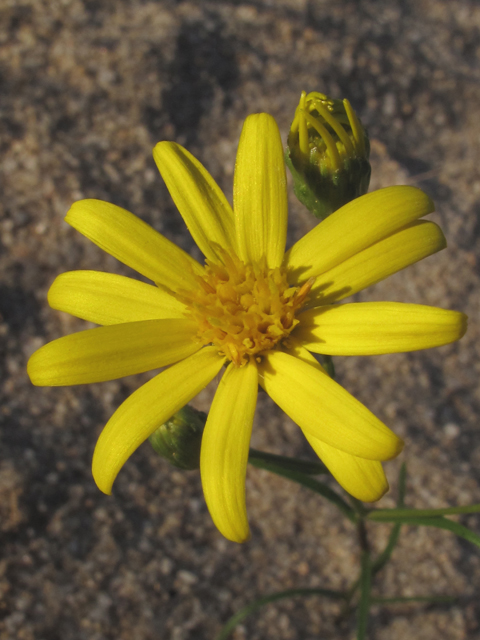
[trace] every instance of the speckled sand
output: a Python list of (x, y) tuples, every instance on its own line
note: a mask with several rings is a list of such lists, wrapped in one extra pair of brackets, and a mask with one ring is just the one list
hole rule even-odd
[[(471, 317), (469, 333), (459, 344), (416, 354), (336, 359), (339, 381), (407, 441), (404, 455), (386, 466), (393, 490), (379, 504), (393, 506), (400, 462), (409, 463), (408, 506), (436, 507), (480, 502), (479, 373), (479, 326), (480, 4), (474, 0), (377, 0), (213, 2), (133, 0), (1, 0), (0, 5), (0, 117), (1, 139), (0, 279), (0, 417), (2, 421), (0, 456), (0, 640), (211, 640), (232, 613), (262, 593), (299, 586), (344, 587), (356, 577), (358, 550), (354, 531), (327, 502), (285, 481), (250, 467), (246, 486), (253, 539), (242, 547), (226, 541), (216, 531), (205, 509), (198, 472), (176, 472), (144, 444), (120, 473), (112, 498), (101, 495), (91, 479), (90, 462), (97, 434), (113, 411), (148, 375), (79, 388), (41, 389), (31, 387), (24, 369), (29, 354), (49, 340), (87, 327), (85, 323), (49, 309), (45, 295), (56, 274), (71, 269), (100, 269), (131, 275), (129, 271), (66, 225), (62, 218), (73, 200), (89, 197), (108, 200), (131, 210), (187, 250), (200, 257), (159, 176), (150, 154), (159, 139), (176, 139), (201, 159), (230, 197), (236, 147), (243, 120), (250, 112), (267, 111), (276, 117), (285, 136), (301, 90), (317, 90), (350, 99), (372, 136), (373, 188), (402, 183), (417, 184), (435, 199), (438, 211), (431, 217), (444, 228), (450, 248), (356, 296), (360, 300), (394, 300), (424, 303), (463, 310)], [(480, 550), (444, 531), (406, 528), (392, 561), (375, 582), (374, 595), (464, 594), (456, 606), (398, 605), (372, 609), (370, 640), (479, 640)], [(312, 598), (291, 600), (268, 607), (234, 632), (235, 640), (345, 640), (355, 637), (353, 620), (338, 623), (339, 605)], [(277, 453), (312, 456), (300, 430), (263, 396), (257, 409), (253, 446)], [(315, 223), (291, 196), (290, 243)], [(388, 526), (371, 527), (372, 543), (379, 549), (386, 541)], [(214, 387), (199, 395), (196, 406), (207, 410)], [(479, 531), (478, 516), (461, 520)]]

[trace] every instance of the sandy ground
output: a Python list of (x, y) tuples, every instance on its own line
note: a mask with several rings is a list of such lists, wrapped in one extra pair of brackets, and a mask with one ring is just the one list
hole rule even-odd
[[(268, 473), (249, 468), (247, 486), (252, 541), (242, 546), (227, 542), (219, 535), (206, 512), (198, 472), (177, 472), (144, 444), (121, 472), (112, 498), (100, 494), (91, 478), (90, 463), (97, 434), (115, 409), (149, 374), (97, 385), (60, 389), (32, 388), (24, 371), (28, 355), (49, 340), (85, 328), (85, 323), (49, 309), (45, 295), (56, 274), (73, 269), (101, 269), (129, 275), (129, 271), (62, 222), (72, 201), (88, 197), (108, 200), (133, 211), (198, 258), (198, 254), (150, 157), (153, 145), (164, 138), (181, 142), (202, 160), (230, 198), (236, 147), (243, 120), (251, 112), (266, 111), (275, 116), (285, 136), (301, 90), (318, 90), (351, 100), (372, 138), (373, 188), (404, 183), (419, 185), (435, 199), (438, 211), (431, 217), (442, 225), (450, 248), (358, 295), (356, 299), (413, 301), (462, 310), (470, 315), (470, 331), (460, 343), (426, 352), (377, 357), (337, 359), (338, 380), (407, 441), (402, 458), (386, 465), (393, 490), (379, 504), (393, 506), (400, 461), (409, 464), (408, 505), (433, 507), (480, 502), (479, 373), (479, 194), (480, 5), (474, 0), (381, 0), (206, 2), (135, 0), (0, 0), (0, 118), (1, 142), (0, 285), (1, 448), (0, 453), (0, 640), (211, 640), (232, 613), (263, 593), (299, 586), (343, 588), (356, 576), (358, 552), (354, 529), (327, 502)], [(480, 635), (480, 561), (478, 549), (444, 531), (406, 528), (391, 563), (375, 581), (374, 594), (386, 596), (462, 594), (455, 606), (397, 605), (373, 609), (369, 639), (382, 640), (479, 639)], [(271, 605), (236, 629), (235, 640), (351, 639), (355, 633), (353, 621), (338, 622), (339, 606), (316, 597)], [(299, 429), (265, 398), (260, 399), (252, 445), (272, 452), (312, 457)], [(290, 243), (315, 224), (291, 196)], [(388, 526), (371, 527), (371, 538), (377, 550), (386, 542)], [(214, 388), (207, 388), (195, 405), (207, 410)], [(478, 531), (478, 517), (461, 520)]]

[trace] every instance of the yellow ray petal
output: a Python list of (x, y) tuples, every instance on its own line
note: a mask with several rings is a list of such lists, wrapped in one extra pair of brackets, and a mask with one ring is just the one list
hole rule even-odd
[(65, 221), (88, 238), (102, 249), (133, 269), (155, 282), (175, 291), (182, 288), (192, 288), (195, 284), (194, 274), (203, 274), (203, 267), (186, 253), (136, 216), (115, 205), (98, 200), (89, 199), (79, 201), (73, 204), (66, 216)]
[(360, 197), (346, 204), (323, 221), (301, 239), (287, 252), (283, 265), (288, 268), (290, 282), (295, 283), (321, 274), (368, 247), (417, 219), (426, 215), (434, 210), (434, 205), (430, 198), (419, 189), (409, 186), (394, 186), (375, 191)]
[(209, 413), (202, 440), (200, 465), (203, 490), (208, 508), (212, 518), (219, 531), (229, 540), (241, 543), (249, 538), (249, 529), (245, 501), (245, 481), (250, 439), (258, 389), (258, 375), (254, 359), (242, 368), (230, 364), (220, 382)]
[(32, 355), (27, 366), (28, 373), (33, 384), (40, 386), (60, 386), (90, 383), (111, 380), (165, 366), (183, 359), (199, 350), (200, 346), (194, 339), (197, 329), (196, 323), (186, 319), (165, 319), (161, 320), (151, 320), (106, 326), (75, 333), (58, 339), (43, 346)]
[(306, 311), (299, 316), (300, 323), (294, 332), (296, 338), (310, 351), (328, 355), (371, 355), (404, 352), (435, 347), (451, 343), (461, 338), (467, 330), (467, 318), (464, 313), (421, 305), (391, 302), (370, 302), (368, 303), (353, 303), (320, 307)]
[(193, 157), (186, 149), (173, 142), (159, 142), (153, 150), (153, 157), (171, 195), (193, 238), (205, 257), (214, 260), (218, 259), (214, 244), (221, 246), (226, 250), (236, 248), (233, 212), (223, 193), (214, 180), (200, 162)]
[(79, 270), (63, 273), (55, 279), (48, 293), (48, 301), (51, 307), (88, 321), (103, 325), (118, 324), (152, 319), (185, 318), (185, 305), (177, 300), (169, 293), (157, 287), (126, 277), (109, 273)]
[(282, 351), (299, 359), (313, 366), (328, 375), (325, 369), (318, 361), (312, 353), (302, 346), (300, 342), (293, 337), (289, 336), (288, 340), (286, 340), (282, 346)]
[(441, 230), (435, 223), (424, 221), (415, 221), (403, 229), (352, 256), (318, 277), (310, 292), (307, 307), (312, 307), (336, 302), (382, 280), (412, 264), (446, 247), (446, 240)]
[(132, 454), (154, 431), (194, 397), (218, 374), (225, 360), (219, 356), (216, 348), (208, 347), (165, 370), (134, 392), (114, 413), (102, 431), (96, 445), (92, 465), (93, 475), (99, 489), (105, 493), (110, 494), (113, 483), (122, 466)]
[(314, 450), (328, 468), (339, 484), (350, 494), (359, 500), (366, 502), (376, 502), (388, 491), (389, 487), (381, 462), (357, 457), (330, 446), (318, 439), (305, 432), (305, 436)]
[[(316, 453), (322, 460), (340, 485), (349, 493), (359, 500), (367, 502), (377, 501), (385, 494), (389, 487), (381, 463), (375, 460), (368, 460), (354, 456), (329, 445), (308, 433), (304, 432), (306, 438)], [(291, 354), (326, 374), (325, 370), (312, 354), (293, 339), (289, 338), (289, 348), (282, 349), (287, 353)]]
[(270, 351), (264, 357), (263, 361), (259, 366), (259, 381), (270, 396), (301, 428), (304, 432), (330, 445), (353, 455), (373, 460), (388, 460), (399, 454), (403, 447), (403, 442), (364, 406), (326, 374), (302, 360), (279, 351)]
[[(322, 460), (340, 485), (349, 493), (358, 499), (367, 502), (379, 500), (388, 490), (388, 484), (381, 463), (375, 460), (369, 460), (352, 455), (333, 447), (314, 437), (309, 432), (303, 432), (306, 438), (316, 453)], [(293, 339), (289, 338), (289, 347), (282, 350), (288, 353), (316, 368), (326, 374), (325, 370), (310, 352)]]
[(270, 269), (281, 265), (285, 248), (287, 224), (287, 198), (285, 169), (282, 144), (278, 127), (273, 117), (263, 113), (249, 116), (244, 123), (237, 154), (234, 181), (234, 202), (235, 224), (239, 256), (246, 263), (257, 262), (265, 256)]

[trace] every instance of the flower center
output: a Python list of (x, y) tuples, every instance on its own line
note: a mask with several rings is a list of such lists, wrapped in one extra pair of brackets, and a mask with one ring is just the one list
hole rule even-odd
[(288, 336), (298, 323), (295, 315), (305, 301), (314, 279), (308, 281), (300, 287), (292, 287), (288, 284), (285, 271), (281, 268), (269, 269), (265, 263), (245, 264), (232, 252), (228, 253), (221, 250), (221, 263), (217, 264), (207, 259), (204, 276), (197, 276), (198, 287), (190, 291), (180, 291), (175, 296), (187, 306), (189, 316), (194, 318), (198, 324), (198, 338), (204, 345), (213, 344), (230, 360), (238, 366), (246, 363), (249, 357), (271, 349), (280, 341)]

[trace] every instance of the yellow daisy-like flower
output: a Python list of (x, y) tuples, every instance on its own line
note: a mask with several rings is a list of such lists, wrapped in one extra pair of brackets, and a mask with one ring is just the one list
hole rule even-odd
[(402, 450), (402, 441), (366, 408), (326, 374), (312, 354), (365, 355), (401, 352), (443, 345), (459, 339), (466, 331), (466, 318), (462, 313), (418, 305), (386, 302), (338, 304), (340, 300), (445, 247), (445, 238), (436, 224), (418, 219), (433, 211), (433, 203), (421, 190), (406, 186), (388, 187), (352, 201), (323, 221), (285, 253), (287, 222), (287, 195), (282, 143), (274, 118), (260, 113), (246, 119), (239, 144), (235, 172), (233, 210), (209, 173), (187, 150), (172, 142), (160, 142), (154, 149), (154, 159), (178, 208), (206, 261), (204, 267), (141, 220), (115, 205), (89, 199), (74, 203), (65, 220), (104, 250), (154, 282), (155, 286), (117, 275), (91, 271), (64, 272), (54, 282), (47, 296), (51, 307), (104, 326), (60, 338), (39, 349), (29, 360), (28, 372), (35, 385), (70, 385), (103, 381), (168, 366), (131, 395), (113, 414), (98, 439), (93, 460), (93, 474), (98, 487), (109, 495), (115, 478), (128, 457), (161, 425), (212, 381), (226, 364), (208, 416), (201, 447), (201, 476), (206, 502), (216, 526), (227, 539), (243, 543), (249, 535), (245, 501), (245, 479), (250, 437), (259, 384), (300, 427), (307, 439), (341, 485), (360, 501), (377, 501), (389, 487), (380, 462), (393, 458)]

